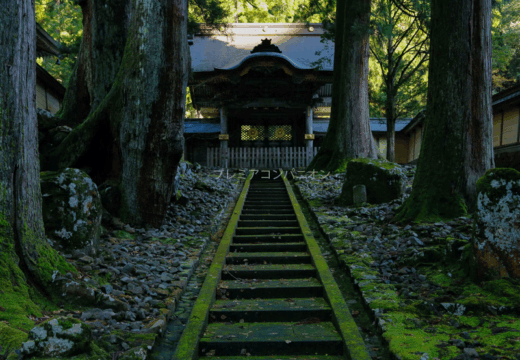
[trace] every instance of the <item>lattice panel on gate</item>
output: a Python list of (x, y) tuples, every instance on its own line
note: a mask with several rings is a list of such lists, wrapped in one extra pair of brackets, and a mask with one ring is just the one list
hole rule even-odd
[(269, 140), (274, 141), (292, 140), (291, 126), (289, 125), (279, 125), (277, 126), (269, 126), (268, 129), (268, 136)]
[(265, 131), (264, 126), (246, 125), (242, 125), (241, 128), (241, 140), (244, 141), (248, 141), (263, 140), (265, 137)]

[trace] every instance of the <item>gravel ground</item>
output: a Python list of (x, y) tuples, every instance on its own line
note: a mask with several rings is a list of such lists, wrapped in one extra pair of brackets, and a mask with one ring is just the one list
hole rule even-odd
[(356, 208), (335, 206), (334, 201), (340, 194), (345, 175), (317, 175), (298, 178), (295, 183), (312, 210), (323, 231), (327, 236), (337, 257), (353, 278), (363, 296), (368, 310), (372, 313), (395, 358), (406, 360), (461, 359), (520, 359), (520, 315), (520, 286), (516, 281), (501, 280), (475, 284), (468, 279), (468, 269), (467, 265), (473, 221), (472, 217), (461, 217), (447, 222), (412, 224), (400, 226), (390, 223), (396, 211), (410, 193), (416, 166), (406, 166), (408, 181), (404, 196), (391, 202), (374, 206), (369, 205)]
[(160, 228), (133, 228), (115, 219), (111, 219), (101, 238), (100, 256), (94, 258), (78, 251), (64, 257), (79, 269), (80, 275), (75, 277), (71, 274), (55, 280), (62, 281), (67, 300), (76, 298), (83, 306), (79, 309), (66, 304), (64, 309), (49, 315), (73, 316), (82, 320), (91, 326), (97, 344), (110, 354), (117, 354), (118, 359), (131, 358), (136, 349), (144, 347), (151, 351), (157, 335), (163, 335), (168, 321), (175, 312), (177, 304), (198, 264), (201, 254), (208, 242), (218, 240), (217, 230), (221, 224), (225, 210), (238, 197), (244, 181), (237, 176), (231, 178), (203, 168), (183, 165), (180, 172), (176, 199), (169, 208), (165, 224)]

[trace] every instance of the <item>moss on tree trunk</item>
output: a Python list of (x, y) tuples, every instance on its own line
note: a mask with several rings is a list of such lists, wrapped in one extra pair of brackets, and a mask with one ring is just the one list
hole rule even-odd
[(335, 44), (334, 67), (334, 78), (332, 100), (331, 116), (327, 133), (322, 143), (320, 150), (307, 169), (334, 171), (344, 168), (347, 161), (352, 158), (377, 158), (377, 151), (370, 127), (368, 96), (368, 44), (369, 34), (370, 0), (337, 0), (337, 31)]
[(448, 2), (440, 0), (432, 0), (431, 56), (430, 61), (428, 100), (423, 141), (412, 192), (397, 214), (395, 221), (435, 221), (441, 219), (449, 219), (467, 214), (468, 208), (471, 212), (476, 203), (476, 181), (488, 169), (493, 167), (491, 94), (491, 0), (459, 0)]
[(0, 178), (0, 210), (1, 246), (10, 251), (15, 250), (20, 261), (19, 265), (14, 257), (9, 265), (14, 273), (19, 266), (44, 289), (48, 291), (53, 289), (53, 274), (74, 271), (56, 251), (51, 248), (46, 239), (43, 227), (39, 172), (35, 84), (36, 86), (35, 25), (34, 3), (26, 0), (10, 0), (4, 5), (0, 27), (0, 94)]

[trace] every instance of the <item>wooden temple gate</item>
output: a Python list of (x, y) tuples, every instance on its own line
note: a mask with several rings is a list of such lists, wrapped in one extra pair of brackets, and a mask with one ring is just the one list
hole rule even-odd
[(271, 147), (267, 148), (257, 147), (239, 147), (235, 148), (207, 148), (207, 167), (235, 168), (262, 169), (271, 169), (282, 168), (287, 169), (307, 167), (320, 148), (314, 147)]

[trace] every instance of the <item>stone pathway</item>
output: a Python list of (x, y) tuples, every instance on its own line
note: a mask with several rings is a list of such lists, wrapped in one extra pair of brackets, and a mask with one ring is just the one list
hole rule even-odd
[[(312, 359), (341, 359), (348, 355), (359, 360), (370, 359), (362, 339), (325, 261), (322, 256), (289, 185), (282, 180), (263, 180), (258, 176), (251, 181), (251, 187), (247, 190), (248, 182), (226, 231), (191, 316), (174, 355), (173, 359), (189, 359), (201, 357), (212, 357), (216, 359), (234, 359), (245, 358), (264, 359), (269, 358)], [(210, 320), (207, 326), (204, 319)]]

